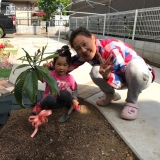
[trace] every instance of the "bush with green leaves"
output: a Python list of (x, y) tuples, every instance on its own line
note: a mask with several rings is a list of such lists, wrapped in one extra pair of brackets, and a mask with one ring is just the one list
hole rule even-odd
[[(18, 104), (23, 108), (25, 108), (24, 104), (23, 103), (23, 92), (25, 92), (32, 103), (34, 103), (37, 101), (38, 87), (38, 81), (43, 81), (43, 79), (49, 84), (50, 88), (50, 94), (53, 95), (56, 93), (60, 94), (59, 93), (59, 88), (58, 88), (56, 80), (52, 77), (50, 76), (48, 68), (43, 67), (45, 66), (40, 66), (42, 62), (46, 61), (53, 58), (57, 56), (57, 53), (46, 53), (44, 52), (47, 46), (43, 46), (41, 50), (39, 49), (35, 52), (34, 56), (30, 56), (28, 52), (22, 48), (24, 51), (26, 55), (18, 59), (23, 61), (21, 62), (24, 63), (25, 61), (25, 64), (19, 65), (13, 72), (14, 75), (15, 70), (20, 69), (24, 67), (27, 67), (25, 71), (21, 72), (17, 78), (15, 84), (14, 92), (15, 98)], [(51, 54), (51, 55), (44, 58), (42, 57), (46, 54)]]

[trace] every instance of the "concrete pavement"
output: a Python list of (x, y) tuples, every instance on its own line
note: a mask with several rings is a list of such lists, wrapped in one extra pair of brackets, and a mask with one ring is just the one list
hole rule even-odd
[[(102, 113), (111, 124), (118, 133), (133, 151), (139, 159), (146, 160), (158, 160), (160, 156), (160, 143), (159, 139), (160, 135), (160, 103), (159, 95), (160, 89), (160, 68), (155, 68), (156, 73), (157, 77), (156, 80), (150, 87), (143, 91), (139, 98), (138, 104), (139, 106), (138, 118), (134, 121), (130, 121), (122, 120), (119, 116), (126, 98), (127, 90), (118, 90), (117, 92), (122, 96), (121, 100), (110, 104), (108, 107), (100, 107), (95, 104), (96, 98), (102, 94), (98, 88), (92, 82), (90, 78), (89, 74), (91, 67), (89, 64), (85, 63), (84, 65), (75, 70), (71, 73), (75, 78), (79, 86), (79, 97), (83, 98), (87, 101), (95, 105)], [(39, 36), (18, 36), (11, 38), (5, 38), (10, 40), (12, 44), (19, 46), (19, 50), (18, 53), (17, 58), (21, 57), (25, 53), (20, 49), (23, 47), (28, 51), (32, 53), (38, 48), (43, 46), (48, 42), (47, 52), (48, 51), (56, 50), (58, 45), (59, 49), (62, 45), (67, 44), (67, 41), (61, 41), (57, 45), (57, 38), (53, 38), (49, 37), (50, 38)], [(15, 73), (15, 75), (11, 74), (9, 78), (10, 82), (14, 83), (17, 76), (22, 70), (20, 70)], [(20, 64), (22, 62), (17, 60), (13, 68)], [(44, 86), (41, 84), (39, 84), (39, 89), (43, 90)]]
[[(110, 123), (113, 127), (126, 143), (133, 151), (137, 156), (139, 159), (144, 160), (156, 160), (160, 159), (160, 143), (159, 139), (160, 135), (160, 115), (159, 117), (160, 111), (160, 101), (159, 97), (160, 89), (160, 70), (159, 68), (155, 68), (156, 73), (157, 77), (155, 82), (151, 84), (151, 86), (142, 92), (137, 103), (139, 107), (138, 116), (137, 120), (131, 121), (127, 121), (120, 118), (120, 114), (124, 104), (127, 93), (127, 89), (121, 90), (116, 90), (116, 93), (117, 92), (121, 95), (122, 99), (113, 103), (106, 107), (99, 107), (96, 103), (96, 99), (104, 93), (95, 91), (98, 89), (97, 86), (91, 83), (82, 84), (86, 87), (82, 88), (79, 89), (79, 97), (83, 98), (88, 102), (92, 104), (97, 107)], [(83, 73), (83, 77), (84, 77), (89, 80), (89, 72), (91, 68), (90, 66), (86, 64), (85, 70), (85, 74), (83, 69), (83, 71), (77, 68), (77, 72)], [(81, 76), (81, 79), (77, 79), (77, 82), (80, 83), (82, 78)], [(75, 76), (76, 78), (76, 74), (72, 74)]]

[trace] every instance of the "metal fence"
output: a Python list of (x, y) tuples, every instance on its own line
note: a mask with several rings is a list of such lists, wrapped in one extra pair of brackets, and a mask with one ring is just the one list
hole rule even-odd
[(147, 39), (151, 40), (158, 41), (160, 40), (160, 7), (156, 7), (154, 8), (149, 8), (134, 10), (129, 11), (112, 13), (104, 14), (100, 15), (100, 14), (96, 15), (80, 17), (71, 17), (70, 20), (70, 30), (73, 30), (78, 27), (84, 27), (88, 29), (92, 32), (97, 34), (98, 35), (105, 35), (119, 37), (126, 37), (132, 39), (132, 40), (137, 39)]

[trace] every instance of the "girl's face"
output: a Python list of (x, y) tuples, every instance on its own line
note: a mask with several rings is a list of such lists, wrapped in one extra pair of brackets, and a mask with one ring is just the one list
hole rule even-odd
[(95, 43), (96, 40), (94, 36), (91, 37), (91, 38), (81, 35), (77, 35), (73, 41), (73, 47), (79, 56), (85, 60), (85, 61), (89, 61), (93, 59), (96, 53), (96, 43), (95, 45), (96, 41)]
[(69, 66), (69, 64), (67, 62), (66, 57), (63, 57), (59, 56), (56, 61), (54, 65), (55, 70), (59, 76), (65, 76), (67, 73)]

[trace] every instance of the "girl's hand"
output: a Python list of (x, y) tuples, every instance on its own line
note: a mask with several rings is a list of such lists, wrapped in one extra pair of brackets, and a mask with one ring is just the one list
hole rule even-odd
[(74, 108), (79, 105), (79, 103), (76, 99), (72, 99), (72, 103), (74, 107)]
[(44, 63), (43, 66), (47, 68), (49, 68), (53, 66), (53, 61), (49, 61), (51, 62)]
[(108, 60), (104, 60), (99, 53), (97, 54), (100, 62), (100, 67), (99, 72), (102, 76), (103, 78), (107, 80), (110, 76), (111, 72), (113, 68), (113, 66), (111, 65), (109, 65), (109, 63), (112, 57), (112, 54), (110, 54), (108, 58), (106, 59)]

